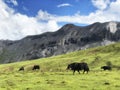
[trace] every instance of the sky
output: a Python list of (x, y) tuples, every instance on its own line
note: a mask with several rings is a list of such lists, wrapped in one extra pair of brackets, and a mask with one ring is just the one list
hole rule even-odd
[(85, 26), (96, 22), (102, 22), (100, 23), (111, 21), (116, 21), (120, 22), (120, 11), (119, 13), (120, 7), (120, 0), (0, 0), (0, 40), (18, 40), (23, 38), (29, 35), (36, 35), (41, 34), (47, 32), (52, 32), (56, 31), (64, 25), (70, 23), (81, 26)]

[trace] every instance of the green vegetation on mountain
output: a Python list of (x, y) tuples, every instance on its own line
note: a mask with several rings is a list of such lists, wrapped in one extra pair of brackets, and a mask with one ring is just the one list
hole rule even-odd
[[(19, 62), (8, 64), (1, 64), (0, 67), (0, 90), (79, 90), (77, 89), (84, 90), (119, 90), (120, 86), (120, 76), (119, 78), (120, 72), (120, 43), (115, 43), (117, 44), (113, 44), (106, 46), (94, 48), (92, 48), (85, 50), (78, 51), (66, 54), (45, 58), (29, 61)], [(80, 75), (76, 72), (74, 76), (72, 73), (72, 71), (67, 71), (66, 68), (69, 63), (73, 63), (71, 62), (87, 62), (89, 66), (90, 70), (91, 71), (87, 74), (82, 74), (82, 71)], [(112, 71), (104, 71), (99, 68), (104, 65), (111, 65), (112, 67)], [(41, 70), (31, 71), (32, 67), (35, 63), (36, 64), (40, 65)], [(25, 68), (25, 71), (18, 71), (18, 69), (22, 66), (26, 67)]]

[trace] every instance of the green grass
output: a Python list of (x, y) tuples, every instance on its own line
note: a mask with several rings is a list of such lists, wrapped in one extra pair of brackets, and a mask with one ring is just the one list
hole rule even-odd
[[(0, 65), (0, 90), (119, 90), (120, 88), (120, 79), (119, 74), (120, 76), (120, 71), (117, 69), (120, 69), (120, 43), (116, 43), (118, 44), (113, 44), (108, 46), (93, 48), (85, 50), (79, 51), (74, 52), (62, 55), (60, 55), (48, 58), (36, 59), (38, 60), (20, 62), (8, 64), (4, 64)], [(90, 72), (87, 74), (79, 74), (76, 72), (74, 76), (72, 73), (72, 71), (66, 71), (66, 68), (69, 63), (76, 62), (83, 62), (83, 61), (88, 63), (88, 64), (90, 68)], [(103, 71), (99, 68), (103, 65), (106, 65), (107, 62), (111, 62), (113, 67), (114, 67), (112, 71)], [(32, 71), (31, 69), (34, 64), (36, 64), (40, 65), (41, 69), (37, 71)], [(25, 71), (23, 71), (19, 72), (18, 69), (22, 66), (26, 67), (25, 68)]]
[(38, 71), (34, 71), (36, 72), (17, 72), (6, 74), (1, 74), (0, 78), (1, 78), (0, 86), (0, 90), (79, 90), (77, 89), (84, 90), (119, 90), (120, 86), (120, 76), (119, 78), (120, 72), (118, 71), (119, 72), (113, 71), (101, 71), (91, 72), (88, 74), (80, 74), (80, 75), (77, 73), (74, 75), (71, 74), (71, 72), (43, 72), (45, 73)]

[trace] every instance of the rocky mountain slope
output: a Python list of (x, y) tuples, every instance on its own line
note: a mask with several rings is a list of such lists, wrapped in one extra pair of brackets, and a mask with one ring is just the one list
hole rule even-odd
[(57, 31), (55, 32), (47, 32), (43, 34), (39, 35), (32, 36), (28, 36), (20, 40), (15, 41), (3, 40), (0, 41), (0, 63), (7, 63), (20, 61), (25, 60), (30, 60), (44, 57), (48, 57), (52, 56), (66, 53), (74, 51), (88, 48), (105, 45), (116, 42), (119, 42), (120, 40), (120, 22), (109, 22), (101, 23), (97, 22), (97, 23), (92, 24), (84, 27), (76, 26), (72, 24), (67, 24), (65, 25)]

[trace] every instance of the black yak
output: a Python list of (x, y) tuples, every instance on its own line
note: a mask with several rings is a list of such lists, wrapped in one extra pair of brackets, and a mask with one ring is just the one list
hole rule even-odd
[(19, 68), (19, 71), (24, 71), (24, 67), (23, 66)]
[(35, 70), (40, 69), (40, 66), (38, 65), (34, 65), (32, 69), (33, 70)]
[(67, 66), (67, 71), (68, 69), (73, 70), (73, 74), (76, 72), (74, 71), (78, 71), (80, 75), (80, 69), (81, 70), (83, 70), (83, 73), (87, 72), (88, 74), (89, 68), (87, 64), (88, 63), (83, 62), (81, 63), (72, 63)]
[(102, 66), (101, 69), (106, 70), (112, 70), (111, 66)]

